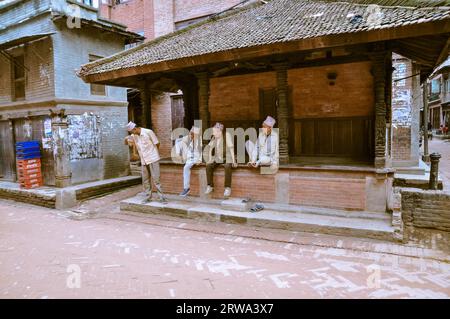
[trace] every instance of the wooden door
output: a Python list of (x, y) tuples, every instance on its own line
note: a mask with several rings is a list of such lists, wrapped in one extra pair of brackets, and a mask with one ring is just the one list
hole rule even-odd
[(0, 178), (11, 181), (16, 181), (15, 155), (14, 146), (15, 145), (12, 122), (8, 121), (0, 121)]
[(183, 96), (181, 95), (171, 96), (171, 113), (172, 125), (172, 129), (185, 127), (184, 126), (184, 116), (185, 118), (184, 105)]

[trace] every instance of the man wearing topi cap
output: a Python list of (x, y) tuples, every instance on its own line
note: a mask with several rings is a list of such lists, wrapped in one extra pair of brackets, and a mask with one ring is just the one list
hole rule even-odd
[(246, 143), (247, 152), (248, 152), (250, 160), (248, 164), (253, 167), (268, 166), (277, 167), (279, 162), (279, 143), (278, 134), (272, 130), (276, 122), (275, 119), (268, 115), (262, 125), (262, 129), (256, 142), (248, 141)]
[(186, 159), (183, 171), (183, 190), (180, 194), (180, 196), (185, 197), (190, 193), (190, 182), (191, 168), (195, 165), (201, 164), (202, 160), (202, 142), (200, 132), (200, 128), (193, 126), (188, 134), (181, 139), (180, 144), (181, 151)]
[(149, 202), (152, 198), (152, 181), (155, 186), (161, 202), (167, 202), (162, 190), (160, 182), (160, 170), (159, 159), (160, 161), (159, 148), (160, 142), (153, 131), (149, 129), (139, 127), (134, 123), (130, 121), (126, 126), (127, 130), (132, 135), (126, 137), (124, 141), (127, 146), (133, 143), (136, 145), (141, 161), (142, 175), (143, 186), (147, 197), (143, 202)]
[(232, 137), (228, 132), (223, 136), (224, 125), (220, 123), (216, 123), (212, 129), (213, 131), (213, 135), (209, 144), (208, 143), (209, 153), (206, 166), (207, 184), (205, 194), (209, 194), (213, 192), (214, 185), (213, 178), (214, 171), (217, 166), (223, 164), (225, 172), (225, 182), (224, 198), (228, 198), (231, 194), (232, 171), (232, 167), (237, 167), (237, 164), (234, 152), (234, 146)]

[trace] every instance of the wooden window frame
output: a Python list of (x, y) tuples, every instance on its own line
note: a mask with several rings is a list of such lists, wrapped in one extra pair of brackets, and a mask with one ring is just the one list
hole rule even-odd
[[(12, 60), (11, 61), (11, 96), (13, 101), (22, 101), (26, 99), (26, 77), (25, 60), (25, 56), (24, 52), (19, 54), (11, 56)], [(17, 83), (22, 83), (23, 85), (23, 96), (17, 96)], [(19, 78), (16, 78), (16, 67), (20, 67), (23, 68), (23, 76)], [(16, 59), (22, 57), (23, 62), (22, 60), (21, 66), (17, 64), (21, 62), (17, 62)]]

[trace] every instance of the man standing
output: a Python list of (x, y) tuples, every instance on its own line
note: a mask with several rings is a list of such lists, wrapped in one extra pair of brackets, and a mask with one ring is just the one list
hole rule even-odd
[(185, 197), (189, 194), (190, 190), (190, 184), (191, 168), (195, 165), (201, 164), (202, 160), (202, 145), (200, 133), (200, 128), (193, 126), (188, 134), (181, 139), (179, 147), (183, 155), (186, 160), (183, 171), (183, 190), (180, 196)]
[(256, 168), (260, 166), (269, 166), (275, 169), (278, 168), (279, 162), (279, 143), (278, 134), (272, 130), (276, 122), (275, 119), (268, 115), (266, 119), (262, 125), (262, 131), (255, 144), (251, 141), (247, 141), (246, 146), (247, 151), (249, 155), (250, 160), (248, 164), (249, 165)]
[(237, 167), (237, 163), (235, 158), (233, 141), (231, 135), (227, 132), (224, 139), (223, 134), (224, 125), (217, 122), (213, 128), (213, 135), (209, 144), (208, 143), (209, 151), (208, 161), (206, 165), (207, 183), (208, 184), (206, 189), (205, 194), (209, 194), (213, 192), (214, 185), (213, 178), (214, 171), (217, 166), (223, 164), (225, 172), (225, 184), (224, 197), (227, 198), (231, 195), (232, 167)]
[(159, 151), (159, 142), (153, 131), (149, 129), (138, 127), (134, 122), (129, 122), (126, 127), (131, 136), (127, 136), (124, 141), (126, 145), (135, 144), (137, 148), (140, 157), (142, 170), (142, 178), (144, 190), (146, 194), (146, 198), (143, 202), (149, 202), (152, 198), (153, 191), (152, 190), (152, 184), (154, 184), (161, 202), (168, 202), (163, 193), (160, 182), (160, 167), (159, 162), (160, 158)]

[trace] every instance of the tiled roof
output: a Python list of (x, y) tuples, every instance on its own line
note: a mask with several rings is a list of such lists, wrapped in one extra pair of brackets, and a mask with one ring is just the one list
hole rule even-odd
[[(254, 5), (236, 12), (200, 23), (189, 28), (162, 37), (114, 55), (82, 66), (79, 76), (86, 76), (178, 59), (223, 51), (312, 38), (328, 35), (334, 35), (389, 28), (422, 23), (450, 18), (450, 8), (444, 7), (424, 8), (382, 6), (377, 7), (378, 15), (374, 10), (373, 6), (366, 4), (357, 4), (350, 0), (340, 2), (312, 0), (273, 0), (265, 4)], [(404, 3), (412, 1), (408, 0), (394, 0), (390, 3), (400, 2)], [(383, 3), (388, 1), (379, 0), (375, 2)], [(359, 2), (374, 2), (361, 0)]]

